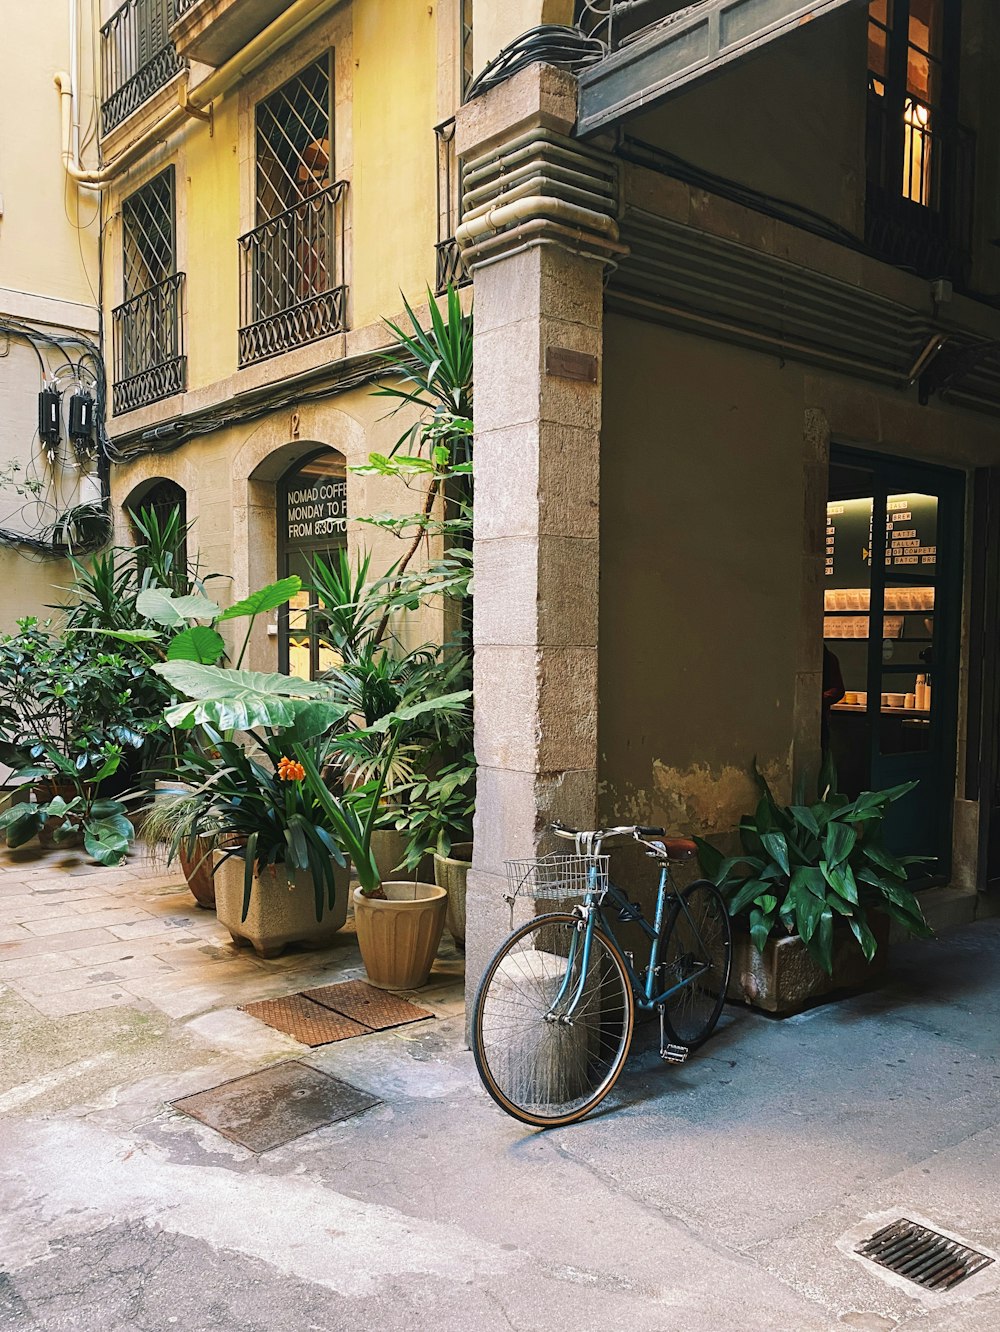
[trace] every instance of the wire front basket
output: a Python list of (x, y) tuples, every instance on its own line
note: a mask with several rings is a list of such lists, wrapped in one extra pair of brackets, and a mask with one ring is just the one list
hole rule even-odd
[(587, 855), (554, 853), (539, 859), (529, 860), (514, 860), (506, 862), (508, 890), (504, 897), (512, 905), (518, 897), (526, 897), (536, 900), (567, 902), (582, 900), (588, 893), (600, 900), (607, 890), (610, 857), (606, 855)]

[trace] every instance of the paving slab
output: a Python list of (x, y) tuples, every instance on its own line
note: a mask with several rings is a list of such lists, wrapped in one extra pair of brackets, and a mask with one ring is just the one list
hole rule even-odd
[[(269, 963), (234, 947), (211, 913), (197, 911), (171, 877), (136, 854), (122, 872), (88, 871), (80, 855), (18, 862), (10, 896), (34, 921), (72, 916), (59, 884), (95, 885), (116, 911), (145, 911), (155, 932), (125, 939), (55, 932), (31, 941), (40, 951), (0, 955), (0, 1323), (1, 1332), (168, 1332), (180, 1325), (194, 1332), (468, 1331), (571, 1332), (995, 1332), (1000, 1325), (997, 1287), (983, 1282), (944, 1304), (886, 1280), (852, 1253), (856, 1238), (902, 1210), (988, 1251), (1000, 1252), (1000, 1066), (1000, 922), (987, 922), (897, 950), (883, 988), (783, 1021), (729, 1008), (717, 1037), (680, 1069), (664, 1067), (657, 1057), (655, 1024), (641, 1024), (626, 1072), (602, 1112), (582, 1124), (541, 1134), (504, 1116), (482, 1091), (464, 1039), (460, 955), (444, 944), (427, 987), (405, 996), (436, 1017), (313, 1051), (239, 1012), (237, 1005), (364, 976), (351, 928), (323, 953), (291, 952)], [(290, 1060), (354, 1086), (381, 1103), (256, 1156), (169, 1104)], [(62, 1001), (94, 1003), (94, 1010), (59, 1014)]]

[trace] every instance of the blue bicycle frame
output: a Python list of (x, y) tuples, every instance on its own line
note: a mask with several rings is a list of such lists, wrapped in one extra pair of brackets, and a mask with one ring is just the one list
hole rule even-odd
[[(634, 906), (611, 882), (603, 892), (597, 885), (597, 870), (592, 866), (589, 872), (589, 886), (583, 906), (575, 909), (580, 914), (582, 930), (571, 942), (565, 977), (546, 1017), (549, 1021), (569, 1023), (582, 997), (588, 973), (593, 935), (597, 920), (622, 954), (636, 1002), (642, 1010), (655, 1010), (674, 994), (689, 986), (711, 967), (704, 962), (683, 979), (661, 992), (654, 993), (668, 900), (675, 897), (686, 916), (704, 955), (708, 951), (682, 894), (671, 891), (669, 865), (663, 864), (661, 868), (654, 921), (651, 926), (639, 907)], [(637, 973), (628, 954), (621, 948), (604, 908), (606, 898), (617, 906), (621, 919), (636, 922), (650, 940), (649, 960), (644, 983)], [(573, 982), (577, 949), (581, 949), (578, 981)], [(560, 1012), (560, 1005), (574, 989), (571, 999)]]

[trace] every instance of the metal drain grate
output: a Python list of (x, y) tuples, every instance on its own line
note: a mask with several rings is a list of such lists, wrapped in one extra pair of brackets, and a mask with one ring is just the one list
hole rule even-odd
[(903, 1217), (881, 1229), (855, 1251), (881, 1266), (929, 1290), (940, 1292), (947, 1291), (993, 1262), (993, 1258)]

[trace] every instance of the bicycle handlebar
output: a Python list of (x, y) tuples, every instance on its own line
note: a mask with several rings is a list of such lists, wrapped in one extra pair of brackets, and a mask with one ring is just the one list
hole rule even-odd
[(650, 827), (638, 825), (629, 825), (583, 832), (554, 821), (549, 827), (556, 836), (569, 840), (582, 838), (600, 842), (614, 836), (631, 836), (639, 840), (651, 837), (663, 837), (666, 831), (660, 827)]

